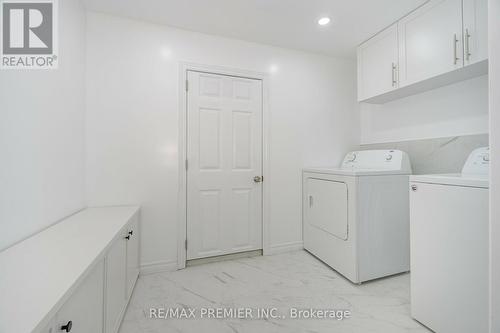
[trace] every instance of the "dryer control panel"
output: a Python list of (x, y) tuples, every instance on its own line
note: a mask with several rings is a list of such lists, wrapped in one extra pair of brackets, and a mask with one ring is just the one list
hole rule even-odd
[(340, 168), (350, 170), (364, 170), (368, 169), (401, 171), (411, 173), (411, 167), (409, 158), (407, 154), (400, 150), (368, 150), (364, 151), (357, 151), (349, 152), (345, 157)]
[(489, 175), (490, 153), (489, 147), (480, 147), (482, 148), (475, 149), (469, 156), (462, 170), (462, 175), (481, 175), (485, 176)]

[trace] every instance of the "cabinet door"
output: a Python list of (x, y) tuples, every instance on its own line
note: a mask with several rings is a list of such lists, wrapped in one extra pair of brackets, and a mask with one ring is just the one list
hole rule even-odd
[(358, 49), (358, 100), (361, 101), (393, 90), (398, 87), (397, 79), (398, 57), (398, 31), (397, 24), (394, 25), (381, 32), (363, 44)]
[(123, 312), (126, 305), (126, 248), (127, 242), (123, 233), (120, 238), (116, 240), (110, 249), (106, 258), (106, 329), (105, 333), (115, 333), (118, 329)]
[(102, 333), (103, 329), (103, 322), (104, 302), (103, 298), (104, 288), (104, 263), (101, 261), (84, 280), (56, 315), (54, 332), (58, 332), (85, 333)]
[(462, 0), (432, 0), (426, 4), (399, 21), (400, 55), (400, 86), (404, 86), (424, 80), (463, 67), (462, 17)]
[(463, 0), (463, 19), (464, 53), (465, 65), (473, 64), (488, 59), (488, 0)]
[(128, 232), (130, 237), (127, 242), (127, 299), (131, 296), (135, 283), (138, 277), (139, 271), (139, 221), (137, 215), (132, 221), (129, 226)]

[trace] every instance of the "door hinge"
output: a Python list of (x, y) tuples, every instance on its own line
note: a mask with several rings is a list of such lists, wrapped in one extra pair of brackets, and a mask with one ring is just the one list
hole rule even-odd
[(189, 89), (189, 82), (187, 79), (185, 82), (185, 90), (188, 91)]
[(185, 243), (185, 250), (189, 249), (188, 248), (188, 242), (186, 238)]

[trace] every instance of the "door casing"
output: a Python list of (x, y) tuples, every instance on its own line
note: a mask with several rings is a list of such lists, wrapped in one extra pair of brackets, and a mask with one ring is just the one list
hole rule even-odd
[(263, 254), (268, 255), (270, 250), (269, 231), (270, 175), (270, 155), (269, 134), (270, 124), (269, 95), (269, 77), (267, 73), (250, 71), (217, 66), (196, 64), (184, 62), (181, 62), (179, 66), (179, 135), (178, 139), (179, 171), (177, 241), (177, 269), (182, 269), (186, 267), (187, 211), (187, 172), (186, 168), (187, 150), (187, 91), (186, 87), (187, 77), (187, 71), (193, 71), (202, 72), (220, 75), (225, 75), (260, 80), (262, 81), (262, 127), (262, 143), (262, 165), (264, 181), (262, 184), (262, 236)]

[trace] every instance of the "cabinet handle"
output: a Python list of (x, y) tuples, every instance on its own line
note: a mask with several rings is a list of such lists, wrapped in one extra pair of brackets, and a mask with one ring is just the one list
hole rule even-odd
[(70, 332), (72, 328), (72, 321), (69, 321), (66, 325), (62, 326), (61, 326), (60, 330), (63, 331)]
[(453, 37), (453, 47), (454, 57), (453, 59), (454, 65), (457, 65), (459, 59), (458, 56), (457, 49), (457, 45), (459, 41), (457, 38), (457, 34), (454, 34)]
[(392, 63), (392, 87), (395, 87), (397, 83), (397, 79), (396, 74), (397, 68), (395, 63)]
[(133, 234), (133, 230), (132, 230), (127, 233), (132, 236)]
[(472, 54), (471, 55), (470, 48), (470, 38), (471, 36), (469, 32), (468, 27), (465, 31), (465, 47), (466, 51), (465, 52), (466, 60), (469, 61)]
[(130, 240), (130, 235), (126, 235), (128, 236), (124, 237), (126, 240)]
[(309, 206), (312, 207), (313, 203), (313, 196), (310, 195), (309, 198)]

